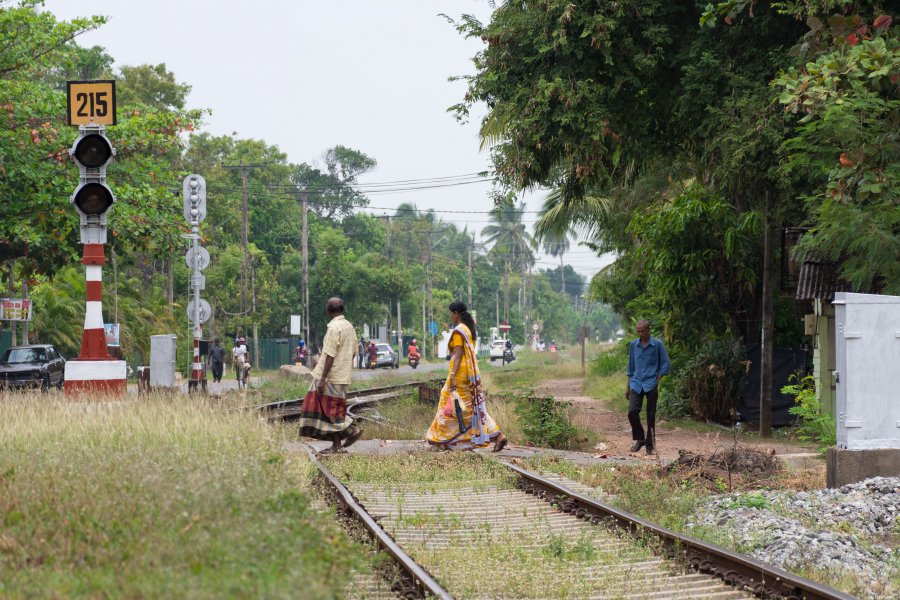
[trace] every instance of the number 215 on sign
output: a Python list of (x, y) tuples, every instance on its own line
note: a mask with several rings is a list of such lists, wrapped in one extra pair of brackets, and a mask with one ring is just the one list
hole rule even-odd
[(111, 80), (101, 81), (67, 81), (67, 119), (69, 125), (112, 125), (116, 124), (116, 112), (115, 81)]

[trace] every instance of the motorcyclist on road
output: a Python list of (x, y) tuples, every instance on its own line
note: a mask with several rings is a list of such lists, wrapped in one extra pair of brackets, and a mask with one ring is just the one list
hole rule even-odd
[(418, 350), (417, 343), (415, 337), (411, 342), (408, 348), (408, 354), (409, 358), (415, 358), (417, 359), (421, 356)]
[(370, 341), (367, 351), (368, 355), (368, 359), (371, 367), (372, 366), (377, 363), (378, 351), (374, 341)]
[(294, 359), (295, 363), (299, 363), (304, 366), (308, 366), (308, 359), (309, 353), (304, 340), (299, 340), (297, 346), (294, 351)]

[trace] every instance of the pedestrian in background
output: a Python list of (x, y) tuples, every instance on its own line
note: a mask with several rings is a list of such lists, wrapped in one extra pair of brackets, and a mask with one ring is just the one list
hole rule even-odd
[(353, 419), (347, 415), (346, 397), (349, 386), (357, 347), (355, 331), (351, 323), (344, 317), (344, 302), (337, 297), (327, 300), (326, 311), (330, 319), (324, 340), (321, 358), (312, 373), (312, 382), (304, 399), (299, 431), (300, 435), (332, 441), (332, 446), (321, 452), (328, 454), (344, 452), (343, 448), (349, 447), (361, 437), (362, 431), (353, 424)]
[(358, 367), (359, 369), (363, 369), (364, 365), (366, 350), (365, 338), (361, 336), (357, 347)]
[(223, 374), (224, 366), (225, 349), (220, 343), (219, 338), (214, 338), (212, 347), (210, 348), (209, 355), (209, 361), (211, 365), (213, 378), (213, 382), (221, 382)]
[[(658, 385), (662, 377), (669, 374), (671, 366), (667, 352), (662, 341), (651, 337), (649, 322), (644, 318), (636, 323), (636, 331), (639, 337), (631, 342), (629, 349), (627, 370), (628, 384), (625, 395), (629, 402), (628, 417), (632, 428), (633, 444), (630, 452), (637, 452), (645, 446), (647, 454), (652, 454), (655, 444), (655, 420), (658, 397)], [(646, 435), (641, 423), (640, 414), (645, 396), (647, 400), (647, 428)]]

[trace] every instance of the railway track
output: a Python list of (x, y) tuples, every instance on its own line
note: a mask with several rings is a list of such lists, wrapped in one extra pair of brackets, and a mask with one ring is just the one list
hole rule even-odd
[(425, 483), (341, 482), (316, 456), (311, 446), (306, 449), (345, 517), (360, 522), (379, 546), (393, 558), (402, 576), (394, 581), (393, 592), (404, 598), (544, 598), (567, 597), (605, 599), (624, 598), (673, 599), (702, 598), (725, 600), (754, 597), (796, 599), (848, 600), (853, 597), (745, 556), (665, 529), (618, 510), (591, 495), (590, 489), (562, 478), (544, 476), (501, 461), (508, 472), (506, 476), (478, 481), (473, 485), (433, 486)]
[[(445, 378), (441, 378), (356, 390), (350, 391), (347, 396), (348, 412), (355, 417), (354, 412), (365, 406), (396, 397), (413, 389), (419, 389), (423, 386), (428, 386), (443, 382)], [(303, 398), (285, 400), (258, 405), (254, 408), (270, 421), (284, 421), (289, 422), (299, 419), (301, 415)]]
[[(388, 476), (362, 481), (337, 477), (327, 466), (340, 466), (345, 457), (335, 457), (327, 464), (322, 463), (311, 446), (303, 446), (320, 473), (322, 482), (344, 518), (357, 523), (392, 560), (390, 592), (401, 598), (526, 598), (669, 599), (704, 598), (722, 600), (752, 597), (821, 600), (848, 600), (854, 597), (723, 548), (671, 531), (614, 508), (587, 487), (559, 477), (542, 475), (501, 460), (502, 473), (444, 485), (415, 481), (395, 482)], [(379, 396), (407, 386), (364, 390), (355, 397), (377, 402)]]

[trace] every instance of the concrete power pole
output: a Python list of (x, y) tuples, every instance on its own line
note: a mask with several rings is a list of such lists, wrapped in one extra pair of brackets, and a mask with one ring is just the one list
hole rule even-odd
[(241, 239), (243, 256), (241, 270), (241, 312), (246, 312), (246, 290), (248, 242), (248, 193), (247, 189), (248, 181), (248, 170), (241, 165), (242, 195), (242, 203), (241, 208), (242, 220)]
[(302, 221), (302, 299), (303, 305), (302, 328), (305, 333), (305, 339), (308, 345), (310, 343), (309, 324), (309, 286), (308, 263), (308, 190), (304, 187), (301, 191)]
[[(248, 177), (250, 169), (258, 169), (267, 168), (269, 165), (248, 165), (242, 163), (238, 165), (221, 165), (226, 169), (230, 169), (239, 170), (241, 175), (242, 198), (241, 211), (242, 222), (241, 233), (242, 252), (243, 254), (241, 270), (240, 303), (240, 315), (244, 315), (251, 311), (248, 308), (247, 290), (248, 276), (247, 270), (248, 266), (248, 256), (249, 252), (248, 245), (249, 232), (248, 185)], [(259, 352), (254, 352), (257, 356)]]
[[(392, 266), (391, 230), (391, 220), (389, 215), (384, 215), (386, 231), (386, 255), (389, 267)], [(391, 320), (391, 307), (390, 300), (388, 300), (387, 321), (387, 341), (390, 342)], [(400, 335), (398, 328), (398, 336)], [(399, 296), (398, 298), (398, 304), (399, 302)]]
[(761, 309), (762, 315), (761, 341), (760, 348), (760, 436), (765, 437), (771, 437), (772, 433), (773, 355), (774, 335), (774, 313), (773, 302), (774, 298), (773, 281), (774, 245), (775, 234), (773, 230), (771, 210), (767, 199), (763, 220), (764, 238), (764, 247)]
[(474, 232), (473, 234), (472, 243), (469, 247), (468, 252), (468, 274), (467, 303), (469, 310), (472, 310), (472, 286), (473, 272), (472, 259), (474, 244), (475, 244), (474, 237)]
[(426, 350), (428, 345), (426, 341), (428, 333), (427, 334), (426, 311), (426, 288), (423, 284), (422, 291), (423, 295), (422, 302), (422, 329), (423, 333), (422, 346), (423, 357), (427, 357), (426, 354)]

